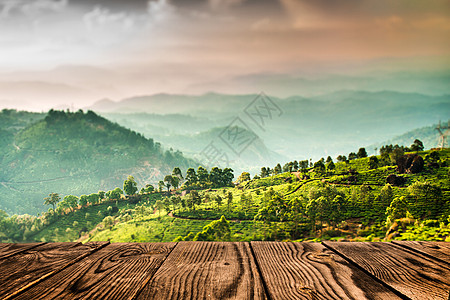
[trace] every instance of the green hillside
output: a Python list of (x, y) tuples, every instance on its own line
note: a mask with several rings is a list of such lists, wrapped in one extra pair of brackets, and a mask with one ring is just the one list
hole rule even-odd
[(192, 169), (182, 173), (183, 183), (181, 188), (167, 192), (167, 187), (161, 185), (162, 191), (143, 190), (135, 196), (117, 195), (116, 200), (110, 193), (91, 203), (76, 204), (71, 207), (59, 205), (55, 213), (51, 210), (39, 217), (21, 216), (0, 216), (0, 236), (3, 241), (85, 241), (108, 240), (112, 242), (148, 242), (194, 240), (215, 240), (238, 241), (261, 240), (326, 240), (379, 241), (387, 239), (412, 240), (450, 240), (450, 149), (403, 154), (400, 148), (384, 151), (382, 156), (364, 157), (364, 151), (358, 151), (359, 158), (334, 162), (330, 159), (317, 161), (311, 166), (307, 160), (293, 162), (262, 169), (260, 175), (251, 180), (248, 173), (240, 174), (235, 186), (228, 183), (223, 187), (220, 179), (225, 170)]
[[(74, 113), (52, 110), (42, 119), (32, 123), (31, 116), (36, 120), (38, 116), (30, 115), (30, 122), (21, 122), (14, 133), (10, 131), (3, 135), (0, 162), (0, 208), (10, 213), (37, 213), (45, 210), (41, 200), (52, 191), (63, 195), (72, 194), (77, 195), (111, 189), (121, 184), (128, 174), (133, 173), (140, 184), (157, 182), (159, 174), (172, 170), (174, 166), (187, 167), (197, 165), (194, 161), (185, 158), (181, 152), (163, 149), (159, 143), (109, 121), (90, 111), (86, 113), (79, 111)], [(6, 119), (4, 111), (1, 119)]]

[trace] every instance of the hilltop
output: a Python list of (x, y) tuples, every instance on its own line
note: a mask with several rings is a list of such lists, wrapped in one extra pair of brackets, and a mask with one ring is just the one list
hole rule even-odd
[[(48, 114), (13, 113), (24, 116), (14, 119), (20, 123), (16, 126), (12, 123), (4, 133), (0, 150), (0, 208), (10, 213), (38, 213), (44, 209), (42, 199), (52, 191), (65, 195), (97, 192), (99, 190), (107, 190), (118, 185), (128, 174), (133, 173), (140, 184), (156, 183), (159, 174), (170, 171), (174, 166), (190, 167), (198, 165), (192, 160), (185, 158), (180, 151), (165, 150), (160, 143), (109, 121), (93, 112), (68, 112), (51, 110)], [(4, 110), (0, 115), (0, 120), (5, 123), (10, 118)]]

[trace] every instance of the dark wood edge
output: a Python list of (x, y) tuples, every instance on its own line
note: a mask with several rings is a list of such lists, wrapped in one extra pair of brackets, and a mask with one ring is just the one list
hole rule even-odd
[(393, 241), (390, 243), (398, 247), (402, 248), (402, 250), (406, 250), (416, 255), (419, 254), (429, 259), (433, 259), (435, 262), (436, 263), (442, 263), (448, 266), (450, 266), (450, 261), (446, 261), (440, 258), (434, 256), (428, 253), (424, 252), (419, 249), (415, 248), (400, 242), (401, 241)]

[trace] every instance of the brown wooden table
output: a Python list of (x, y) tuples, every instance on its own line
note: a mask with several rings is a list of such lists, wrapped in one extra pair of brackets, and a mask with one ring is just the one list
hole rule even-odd
[(256, 242), (246, 243), (206, 242), (152, 243), (120, 243), (94, 242), (85, 244), (67, 243), (0, 244), (0, 299), (284, 299), (450, 299), (450, 243), (440, 242), (396, 242), (389, 243), (364, 243), (334, 242), (312, 243)]

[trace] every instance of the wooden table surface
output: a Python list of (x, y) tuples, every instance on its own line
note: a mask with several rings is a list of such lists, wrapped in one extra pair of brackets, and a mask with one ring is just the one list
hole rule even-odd
[(85, 244), (67, 243), (0, 244), (0, 299), (284, 299), (450, 299), (450, 243), (438, 242), (395, 241), (391, 243), (335, 242), (313, 243), (267, 242), (190, 242), (168, 243), (121, 243), (93, 242)]

